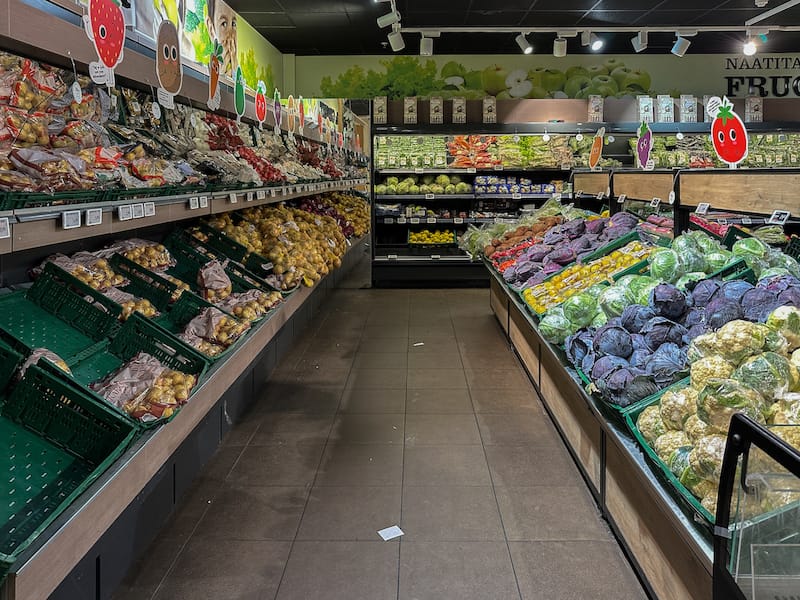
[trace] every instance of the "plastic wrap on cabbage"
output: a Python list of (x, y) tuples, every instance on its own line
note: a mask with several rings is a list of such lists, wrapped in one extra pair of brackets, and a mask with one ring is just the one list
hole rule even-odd
[(676, 344), (672, 343), (665, 343), (655, 350), (647, 361), (645, 370), (660, 387), (668, 386), (687, 376), (687, 366), (686, 351)]
[(624, 328), (631, 333), (637, 333), (641, 331), (647, 322), (656, 316), (654, 310), (648, 306), (634, 304), (625, 308), (621, 316), (621, 323)]
[(710, 379), (700, 392), (697, 403), (697, 416), (707, 424), (712, 432), (726, 434), (728, 430), (731, 417), (736, 413), (743, 413), (760, 423), (765, 424), (763, 412), (764, 402), (760, 394), (754, 389), (734, 379)]
[(594, 328), (598, 328), (603, 326), (607, 324), (608, 320), (608, 316), (602, 311), (598, 311), (595, 315), (590, 325), (590, 326)]
[(712, 433), (708, 425), (701, 419), (697, 416), (696, 412), (688, 417), (684, 425), (684, 431), (690, 439), (692, 443), (696, 443), (701, 438)]
[(795, 259), (779, 251), (775, 250), (775, 253), (770, 258), (770, 263), (772, 267), (783, 268), (787, 270), (791, 275), (797, 278), (800, 278), (800, 263)]
[(702, 250), (698, 248), (694, 249), (690, 249), (679, 253), (678, 258), (680, 272), (684, 274), (686, 273), (700, 271), (705, 272), (707, 268), (705, 257)]
[(798, 383), (787, 359), (773, 352), (765, 352), (744, 360), (730, 377), (749, 387), (758, 391), (768, 403), (780, 398), (788, 392), (797, 387)]
[(658, 405), (651, 405), (643, 410), (637, 419), (637, 427), (648, 444), (652, 446), (657, 438), (666, 433), (667, 429), (661, 417)]
[(567, 337), (573, 334), (577, 329), (564, 315), (563, 310), (559, 307), (555, 307), (547, 312), (547, 313), (541, 320), (539, 324), (539, 330), (544, 339), (551, 343), (562, 345)]
[(564, 315), (573, 325), (575, 330), (588, 326), (592, 322), (597, 310), (597, 301), (595, 297), (590, 294), (584, 292), (573, 295), (563, 302), (561, 306)]
[(616, 317), (620, 316), (629, 303), (626, 290), (618, 286), (612, 286), (606, 288), (600, 295), (598, 299), (599, 306), (607, 317)]
[(771, 329), (783, 335), (788, 343), (787, 351), (791, 352), (800, 347), (800, 309), (793, 306), (781, 306), (773, 311), (768, 317), (765, 324)]
[(644, 372), (632, 367), (621, 367), (613, 370), (602, 379), (595, 382), (596, 387), (607, 401), (623, 408), (654, 394), (658, 391), (658, 386)]
[(700, 249), (705, 253), (709, 253), (715, 251), (719, 251), (721, 247), (720, 243), (716, 240), (711, 238), (708, 234), (700, 230), (690, 230), (682, 235), (689, 239)]
[(732, 253), (736, 256), (745, 258), (750, 257), (754, 257), (760, 259), (766, 259), (769, 254), (769, 247), (757, 238), (753, 237), (739, 239), (732, 245)]
[(475, 227), (474, 225), (470, 225), (465, 233), (461, 237), (459, 241), (459, 248), (464, 251), (474, 260), (483, 255), (484, 248), (489, 245), (493, 238), (491, 232), (485, 229)]
[(688, 331), (685, 327), (668, 319), (661, 317), (655, 317), (646, 322), (640, 333), (644, 335), (651, 350), (655, 351), (659, 346), (665, 343), (670, 343), (681, 344), (684, 336)]
[(654, 278), (670, 283), (677, 281), (683, 273), (681, 269), (678, 253), (670, 249), (666, 249), (653, 253), (650, 258), (650, 272)]
[(702, 390), (710, 381), (719, 379), (726, 380), (729, 378), (735, 369), (734, 365), (729, 362), (719, 355), (710, 355), (698, 360), (691, 365), (690, 372), (690, 379), (692, 387), (698, 390)]
[(685, 294), (672, 285), (667, 283), (657, 284), (650, 293), (649, 304), (654, 310), (657, 315), (675, 321), (681, 320), (688, 307), (687, 299)]
[(727, 440), (725, 436), (721, 435), (710, 435), (698, 439), (694, 446), (694, 450), (690, 453), (689, 458), (690, 463), (695, 473), (704, 479), (719, 482), (725, 448)]
[(633, 353), (633, 343), (630, 335), (624, 328), (610, 324), (606, 324), (595, 332), (593, 344), (593, 348), (596, 353), (600, 355), (610, 355), (620, 357), (626, 359)]
[(745, 293), (742, 297), (742, 309), (744, 318), (751, 321), (760, 322), (765, 322), (772, 311), (776, 309), (780, 304), (777, 295), (772, 291), (761, 288), (755, 288)]
[(727, 266), (732, 256), (730, 252), (719, 250), (706, 254), (706, 260), (707, 272), (712, 273), (717, 272)]
[(677, 449), (691, 445), (686, 434), (682, 431), (670, 430), (658, 437), (653, 445), (653, 449), (657, 455), (665, 464), (669, 462), (669, 458)]
[(790, 363), (799, 369), (800, 369), (800, 349), (793, 351), (790, 358)]
[(694, 470), (690, 462), (690, 454), (693, 450), (693, 446), (685, 446), (678, 449), (670, 456), (668, 465), (671, 471), (683, 486), (690, 490), (699, 489), (702, 491), (708, 490), (707, 486), (702, 486), (706, 481), (699, 475)]
[(720, 288), (720, 284), (719, 280), (713, 279), (708, 279), (698, 282), (697, 284), (691, 292), (692, 302), (695, 307), (705, 307), (711, 299), (717, 292)]
[(718, 496), (716, 491), (707, 495), (702, 498), (701, 503), (702, 507), (709, 512), (712, 516), (716, 513), (718, 501)]
[(588, 329), (584, 329), (566, 338), (565, 344), (565, 353), (571, 364), (577, 367), (581, 366), (586, 355), (592, 351), (592, 345), (593, 331)]
[[(715, 503), (716, 501), (716, 496), (718, 488), (718, 483), (707, 479), (702, 479), (692, 486), (680, 481), (698, 498), (713, 497)], [(708, 512), (714, 513), (714, 509)], [(692, 472), (696, 474), (693, 469), (692, 467)]]
[(715, 330), (732, 321), (740, 319), (744, 316), (741, 305), (737, 302), (720, 297), (715, 297), (705, 306), (705, 323), (710, 329)]
[(684, 430), (685, 423), (690, 416), (696, 414), (698, 394), (696, 390), (688, 386), (677, 389), (672, 389), (665, 391), (660, 400), (660, 414), (663, 422), (668, 429), (677, 430)]
[(694, 338), (689, 345), (687, 351), (687, 358), (690, 364), (695, 362), (705, 357), (712, 355), (719, 354), (717, 346), (717, 338), (715, 334), (711, 333), (707, 333)]

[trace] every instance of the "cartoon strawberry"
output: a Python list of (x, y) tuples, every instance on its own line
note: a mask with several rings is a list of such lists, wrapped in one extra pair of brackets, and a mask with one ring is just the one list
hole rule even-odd
[(605, 127), (599, 129), (594, 137), (589, 156), (589, 167), (594, 170), (598, 165), (602, 156), (603, 140), (605, 132)]
[(646, 122), (642, 122), (638, 132), (639, 136), (637, 142), (636, 150), (639, 163), (641, 168), (647, 169), (647, 164), (650, 158), (650, 154), (653, 146), (652, 132)]
[(299, 129), (302, 134), (305, 123), (305, 111), (304, 102), (302, 96), (300, 96), (298, 102), (298, 111)]
[(265, 82), (261, 81), (258, 81), (255, 99), (255, 106), (256, 116), (259, 122), (262, 123), (266, 120), (267, 112), (267, 103), (265, 94), (266, 90)]
[(216, 38), (213, 43), (213, 50), (209, 57), (209, 99), (213, 99), (217, 93), (220, 73), (220, 68), (223, 61), (223, 47)]
[(120, 6), (113, 0), (89, 0), (89, 17), (93, 41), (100, 60), (108, 69), (112, 69), (121, 62), (125, 37), (125, 30), (124, 17)]
[(733, 168), (745, 159), (748, 153), (748, 136), (743, 122), (733, 110), (733, 105), (725, 96), (719, 104), (718, 111), (711, 125), (711, 135), (713, 147), (721, 160)]

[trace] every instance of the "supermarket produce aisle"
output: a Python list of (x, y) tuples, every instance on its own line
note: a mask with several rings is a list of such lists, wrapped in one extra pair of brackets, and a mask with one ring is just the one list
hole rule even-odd
[[(369, 600), (642, 599), (644, 594), (489, 309), (487, 290), (373, 290), (352, 288), (335, 291), (323, 312), (265, 385), (253, 410), (233, 429), (169, 523), (118, 592), (116, 599), (188, 599)], [(376, 531), (398, 524), (406, 535), (384, 543)]]

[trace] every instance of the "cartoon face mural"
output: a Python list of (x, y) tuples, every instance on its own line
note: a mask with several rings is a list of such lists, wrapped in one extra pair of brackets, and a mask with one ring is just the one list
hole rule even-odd
[(162, 88), (172, 95), (177, 95), (182, 87), (182, 72), (180, 47), (178, 31), (174, 24), (168, 20), (164, 20), (159, 26), (156, 45), (156, 70), (159, 83)]

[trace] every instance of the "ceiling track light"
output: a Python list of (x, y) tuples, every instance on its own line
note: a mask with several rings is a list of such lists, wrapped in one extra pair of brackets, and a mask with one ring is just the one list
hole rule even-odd
[(631, 44), (635, 52), (639, 53), (647, 49), (648, 45), (648, 33), (646, 30), (642, 30), (635, 36), (631, 40)]
[(405, 42), (401, 33), (399, 25), (396, 24), (392, 26), (392, 30), (387, 37), (391, 48), (394, 52), (398, 52), (402, 51), (405, 47)]
[(399, 23), (401, 17), (399, 12), (393, 9), (392, 11), (387, 14), (377, 18), (377, 23), (380, 28), (388, 27)]
[(671, 50), (671, 53), (679, 57), (683, 57), (687, 51), (691, 43), (689, 40), (679, 34)]
[(599, 51), (604, 45), (604, 41), (595, 34), (591, 32), (590, 37), (590, 43), (589, 45), (591, 50), (595, 52)]
[(515, 40), (518, 45), (524, 54), (528, 55), (533, 53), (533, 47), (528, 41), (524, 33), (520, 33), (520, 34), (516, 36)]
[(420, 52), (419, 52), (421, 56), (433, 56), (433, 38), (423, 36), (420, 41)]
[(756, 44), (748, 34), (747, 41), (743, 45), (743, 54), (746, 56), (752, 56), (756, 54), (758, 49)]
[(558, 37), (554, 40), (553, 47), (553, 55), (560, 58), (566, 56), (567, 52), (567, 40), (562, 37)]
[(581, 33), (581, 45), (584, 46), (589, 46), (589, 45), (591, 41), (591, 32), (589, 31), (584, 31), (582, 32)]

